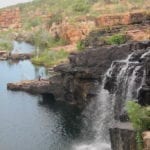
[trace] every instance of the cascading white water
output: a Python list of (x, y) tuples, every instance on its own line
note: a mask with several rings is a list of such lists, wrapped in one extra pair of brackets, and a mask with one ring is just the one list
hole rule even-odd
[(79, 145), (75, 145), (73, 148), (73, 150), (110, 150), (111, 148), (110, 149), (109, 133), (108, 129), (112, 123), (113, 119), (113, 108), (112, 110), (113, 103), (110, 99), (112, 98), (111, 94), (107, 91), (109, 90), (105, 90), (104, 87), (106, 80), (106, 75), (111, 75), (111, 73), (113, 69), (114, 66), (112, 64), (111, 66), (108, 70), (104, 76), (104, 78), (102, 82), (102, 84), (100, 88), (98, 96), (96, 100), (93, 104), (92, 102), (85, 111), (84, 113), (88, 113), (91, 110), (95, 110), (93, 114), (91, 116), (93, 120), (93, 127), (92, 129), (94, 133), (95, 131), (94, 141), (93, 139), (92, 144), (88, 144), (80, 143)]
[[(96, 101), (91, 102), (91, 103), (87, 108), (84, 113), (87, 117), (92, 118), (92, 130), (95, 134), (93, 141), (92, 140), (89, 144), (88, 142), (76, 144), (73, 148), (73, 150), (111, 150), (110, 142), (109, 137), (109, 128), (113, 123), (114, 122), (114, 118), (119, 120), (119, 116), (124, 109), (125, 103), (129, 100), (136, 99), (137, 97), (138, 90), (139, 88), (143, 82), (143, 78), (140, 77), (144, 75), (144, 71), (140, 71), (142, 70), (142, 65), (139, 61), (132, 60), (132, 57), (134, 57), (135, 51), (134, 53), (130, 54), (127, 59), (113, 62), (111, 66), (106, 73), (105, 72), (104, 78), (100, 87), (99, 93), (97, 98)], [(108, 86), (109, 87), (105, 87), (108, 81), (107, 78), (114, 78), (113, 82), (115, 82), (113, 86), (113, 88)], [(144, 51), (139, 57), (139, 59), (144, 59), (150, 52), (150, 51)]]
[(135, 82), (137, 76), (136, 75), (137, 71), (142, 67), (140, 66), (136, 66), (132, 74), (129, 78), (128, 82), (129, 84), (128, 85), (126, 97), (127, 100), (132, 100), (133, 96), (133, 89), (137, 88), (135, 87), (135, 85), (136, 87)]

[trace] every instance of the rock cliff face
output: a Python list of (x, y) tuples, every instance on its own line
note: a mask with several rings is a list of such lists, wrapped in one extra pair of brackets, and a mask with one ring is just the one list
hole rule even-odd
[(81, 53), (72, 53), (69, 58), (70, 62), (69, 64), (66, 64), (58, 66), (54, 68), (54, 71), (60, 74), (60, 78), (61, 78), (64, 91), (64, 99), (68, 101), (71, 100), (75, 103), (79, 104), (85, 104), (89, 102), (91, 98), (95, 97), (97, 94), (97, 90), (102, 79), (104, 74), (114, 60), (119, 60), (124, 59), (131, 53), (139, 49), (144, 49), (150, 46), (150, 42), (149, 41), (144, 43), (145, 42), (130, 44), (126, 44), (119, 46), (114, 46), (107, 48), (102, 48), (88, 49), (88, 50)]
[(140, 90), (139, 91), (139, 103), (142, 105), (150, 105), (150, 54), (145, 61), (145, 81), (142, 86)]
[[(94, 100), (98, 93), (98, 89), (101, 82), (103, 78), (103, 76), (107, 69), (111, 66), (111, 71), (109, 75), (111, 74), (110, 78), (106, 78), (106, 83), (105, 88), (111, 93), (116, 95), (114, 106), (114, 110), (115, 118), (117, 121), (114, 126), (110, 128), (110, 134), (111, 144), (112, 150), (137, 150), (137, 146), (135, 137), (136, 135), (134, 130), (131, 125), (128, 121), (128, 118), (125, 112), (123, 113), (125, 101), (128, 95), (132, 94), (135, 99), (137, 94), (138, 93), (134, 93), (137, 89), (135, 88), (140, 87), (143, 78), (144, 68), (149, 65), (148, 61), (145, 62), (146, 58), (149, 60), (150, 58), (150, 41), (142, 42), (129, 44), (125, 44), (120, 46), (115, 46), (107, 48), (96, 48), (90, 49), (84, 52), (76, 54), (74, 53), (69, 57), (70, 63), (66, 65), (57, 66), (54, 70), (60, 74), (62, 86), (64, 90), (63, 92), (64, 96), (62, 96), (67, 102), (71, 101), (76, 104), (80, 106), (84, 106), (92, 100)], [(149, 92), (146, 92), (150, 89), (147, 85), (147, 90), (142, 88), (145, 94), (141, 96), (143, 102), (149, 105)], [(149, 66), (146, 75), (145, 81), (149, 84), (149, 77), (147, 73), (149, 74)], [(135, 85), (130, 87), (132, 84), (134, 78), (135, 80)], [(126, 89), (127, 83), (131, 83), (128, 87), (129, 90)], [(131, 56), (124, 61), (120, 61), (128, 57), (126, 56)], [(119, 80), (119, 84), (117, 83)], [(133, 93), (129, 92), (133, 91)]]
[[(142, 11), (138, 12), (128, 13), (124, 13), (115, 15), (106, 15), (98, 17), (92, 17), (88, 16), (80, 17), (76, 18), (76, 23), (74, 24), (69, 23), (67, 19), (65, 19), (61, 22), (59, 23), (53, 23), (51, 27), (50, 26), (49, 31), (54, 37), (58, 37), (57, 36), (67, 40), (68, 41), (72, 44), (77, 42), (81, 40), (86, 38), (89, 33), (94, 29), (104, 28), (104, 30), (108, 30), (114, 26), (125, 25), (137, 24), (139, 23), (141, 24), (149, 20), (149, 15)], [(131, 31), (127, 31), (126, 33), (130, 35), (131, 35)], [(137, 33), (137, 29), (135, 32)], [(126, 28), (125, 30), (127, 30)]]
[[(72, 53), (69, 58), (70, 63), (66, 64), (62, 64), (58, 66), (55, 67), (54, 70), (57, 75), (50, 78), (49, 86), (44, 89), (48, 89), (50, 90), (46, 90), (41, 94), (48, 94), (48, 93), (53, 95), (57, 101), (64, 101), (68, 103), (77, 105), (82, 108), (88, 103), (96, 97), (98, 93), (97, 91), (106, 71), (114, 60), (119, 60), (124, 59), (130, 54), (134, 51), (138, 50), (139, 49), (145, 49), (150, 46), (150, 41), (145, 42), (131, 43), (130, 43), (119, 46), (113, 46), (108, 48), (104, 47), (95, 48), (93, 49), (89, 49), (83, 52), (79, 53)], [(111, 81), (110, 85), (115, 85)], [(122, 113), (117, 111), (116, 114), (119, 114)], [(25, 91), (30, 91), (29, 89), (25, 89)], [(115, 107), (119, 106), (117, 102)], [(40, 89), (35, 91), (36, 94), (37, 92), (36, 91), (40, 91)], [(111, 86), (107, 87), (111, 88)], [(18, 87), (17, 90), (19, 90)]]
[(7, 28), (20, 28), (21, 26), (21, 21), (20, 12), (19, 8), (14, 8), (16, 9), (5, 9), (0, 11), (0, 29)]
[[(126, 72), (130, 73), (131, 70), (130, 70), (135, 64), (137, 65), (135, 71), (136, 72), (129, 76), (133, 77), (132, 78), (132, 80), (128, 80), (131, 82), (131, 85), (134, 85), (132, 84), (133, 78), (135, 81), (135, 86), (132, 86), (132, 88), (136, 88), (136, 92), (139, 88), (138, 96), (139, 97), (135, 97), (136, 99), (138, 98), (138, 102), (142, 105), (150, 105), (150, 57), (150, 50), (149, 46), (145, 49), (136, 50), (138, 51), (132, 55), (130, 55), (131, 57), (129, 58), (128, 65), (129, 66), (131, 65), (132, 67), (127, 67)], [(110, 130), (110, 136), (111, 140), (112, 150), (137, 150), (135, 136), (135, 132), (131, 126), (131, 124), (129, 129), (128, 117), (125, 113), (123, 114), (121, 113), (122, 105), (123, 103), (124, 105), (124, 100), (123, 102), (121, 98), (123, 96), (119, 94), (118, 93), (119, 97), (115, 99), (115, 119), (122, 121), (120, 123), (116, 123)], [(122, 93), (122, 91), (115, 88), (116, 79), (115, 78), (115, 72), (112, 72), (113, 76), (110, 78), (108, 78), (108, 82), (106, 88), (107, 89), (111, 92), (113, 92), (114, 89), (119, 92)], [(145, 149), (147, 150), (148, 144), (148, 139), (145, 135), (145, 139), (143, 138), (144, 139)], [(127, 90), (120, 85), (119, 88), (124, 90), (125, 91)], [(133, 92), (134, 92), (134, 90), (130, 88), (129, 89)], [(123, 81), (120, 83), (124, 85), (124, 81)], [(126, 80), (126, 76), (124, 76), (124, 80)], [(137, 95), (138, 94), (132, 93), (134, 98), (134, 96), (134, 94)], [(128, 84), (129, 86), (130, 84), (130, 83)], [(140, 84), (140, 85), (137, 84), (141, 83)], [(126, 98), (125, 96), (124, 99)], [(144, 138), (144, 133), (143, 136)], [(144, 73), (144, 77), (143, 75)]]
[[(79, 53), (72, 53), (69, 58), (70, 63), (60, 65), (55, 67), (54, 70), (56, 74), (55, 76), (51, 77), (49, 81), (38, 81), (30, 82), (26, 83), (22, 82), (14, 84), (8, 84), (8, 88), (12, 90), (21, 90), (33, 93), (40, 93), (40, 94), (53, 97), (57, 101), (63, 101), (67, 103), (76, 105), (81, 108), (84, 108), (91, 100), (94, 101), (98, 94), (98, 90), (104, 77), (105, 72), (107, 71), (110, 66), (111, 70), (108, 76), (105, 76), (105, 88), (112, 94), (116, 94), (114, 105), (115, 109), (114, 110), (115, 118), (117, 122), (110, 130), (110, 137), (112, 146), (112, 150), (136, 150), (135, 132), (129, 123), (127, 122), (128, 120), (126, 113), (123, 113), (124, 103), (125, 96), (136, 95), (132, 89), (136, 89), (140, 84), (139, 83), (145, 84), (141, 87), (141, 91), (139, 93), (139, 103), (144, 105), (149, 103), (150, 88), (149, 85), (149, 75), (150, 45), (150, 41), (146, 41), (144, 42), (140, 42), (130, 43), (118, 46), (107, 47), (99, 47), (91, 49), (87, 49), (86, 51)], [(128, 83), (132, 83), (135, 78), (135, 86), (129, 86), (133, 84), (129, 84), (128, 89), (130, 90), (126, 90), (126, 86), (122, 86)], [(146, 73), (144, 78), (142, 76), (146, 67)], [(131, 77), (131, 79), (126, 81), (127, 77)], [(124, 59), (129, 55), (128, 59)], [(126, 95), (120, 95), (121, 93)], [(142, 77), (144, 80), (142, 82)], [(133, 93), (130, 92), (133, 91)]]

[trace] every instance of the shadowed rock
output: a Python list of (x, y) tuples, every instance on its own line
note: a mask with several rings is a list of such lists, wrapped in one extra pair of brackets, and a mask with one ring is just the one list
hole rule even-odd
[(110, 132), (111, 146), (112, 150), (137, 150), (137, 149), (136, 145), (137, 147), (135, 136), (136, 138), (136, 133), (131, 124), (126, 122), (127, 123), (119, 123), (121, 122), (116, 123), (111, 129), (110, 127)]

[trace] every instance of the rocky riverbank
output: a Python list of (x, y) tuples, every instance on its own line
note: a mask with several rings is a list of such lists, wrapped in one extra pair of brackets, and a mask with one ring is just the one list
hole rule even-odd
[(19, 91), (24, 91), (32, 93), (39, 93), (37, 94), (49, 93), (49, 86), (50, 86), (49, 84), (49, 80), (45, 80), (41, 79), (40, 80), (36, 79), (38, 80), (32, 80), (22, 81), (18, 83), (8, 83), (7, 88), (8, 86), (8, 89), (15, 91), (21, 90)]
[(4, 51), (0, 51), (0, 60), (9, 60), (7, 59), (14, 60), (20, 60), (31, 59), (34, 55), (35, 54), (29, 53), (16, 53), (12, 54), (11, 52)]
[[(140, 93), (139, 97), (142, 97), (142, 102), (149, 104), (149, 87), (149, 66), (149, 61), (150, 57), (149, 53), (150, 41), (146, 41), (142, 42), (137, 42), (125, 44), (119, 46), (103, 47), (92, 48), (80, 53), (72, 53), (69, 57), (69, 64), (62, 64), (58, 66), (54, 67), (55, 75), (48, 80), (43, 80), (39, 81), (35, 80), (29, 81), (22, 81), (18, 83), (10, 83), (7, 85), (8, 89), (13, 90), (22, 90), (27, 92), (45, 95), (53, 96), (56, 101), (63, 101), (67, 103), (76, 105), (80, 107), (80, 108), (84, 108), (89, 102), (94, 100), (97, 96), (99, 87), (106, 71), (111, 65), (113, 61), (116, 67), (117, 65), (116, 60), (122, 60), (128, 57), (129, 54), (133, 54), (129, 61), (137, 66), (140, 65), (140, 68), (137, 74), (136, 82), (139, 83), (143, 77), (143, 72), (145, 68), (147, 73), (145, 79), (145, 85), (141, 88), (145, 94)], [(115, 102), (115, 109), (114, 111), (115, 115), (115, 119), (120, 122), (120, 121), (125, 123), (121, 123), (115, 125), (110, 129), (110, 133), (112, 145), (112, 150), (136, 150), (135, 133), (132, 127), (128, 123), (125, 116), (122, 114), (124, 102), (123, 100), (120, 100), (120, 95)], [(116, 77), (115, 73), (119, 73), (117, 69), (113, 68), (112, 76), (108, 77), (105, 87), (111, 94), (116, 88), (116, 82), (114, 77)], [(119, 63), (125, 63), (120, 61), (119, 61)], [(142, 104), (140, 100), (138, 101)]]
[[(41, 89), (40, 88), (40, 86), (36, 86), (37, 85), (35, 80), (35, 90), (36, 93), (40, 92), (40, 90), (44, 93), (44, 89), (45, 89), (45, 93), (49, 93), (53, 94), (56, 99), (56, 100), (62, 98), (61, 99), (68, 102), (74, 103), (80, 106), (83, 106), (90, 102), (94, 97), (96, 97), (99, 86), (104, 74), (108, 68), (114, 60), (120, 60), (125, 58), (131, 53), (134, 51), (141, 49), (145, 49), (150, 46), (150, 41), (145, 41), (147, 42), (142, 42), (130, 43), (118, 46), (113, 46), (108, 48), (104, 47), (100, 47), (91, 49), (87, 49), (86, 51), (79, 53), (73, 53), (69, 56), (69, 60), (71, 62), (67, 64), (62, 64), (60, 65), (55, 67), (54, 70), (57, 75), (51, 78), (50, 79), (50, 84), (48, 89), (47, 86), (49, 85), (45, 84), (47, 85)], [(17, 82), (17, 89), (14, 85), (13, 87), (8, 86), (9, 89), (14, 90), (12, 89), (19, 90), (23, 90), (29, 92), (33, 90), (31, 89), (30, 84), (31, 86), (33, 81), (25, 83), (25, 87), (27, 88), (23, 88), (24, 84), (24, 82), (19, 83), (19, 87)], [(30, 85), (26, 87), (27, 83), (28, 84)], [(52, 90), (47, 90), (50, 88)], [(59, 94), (59, 98), (58, 97)]]

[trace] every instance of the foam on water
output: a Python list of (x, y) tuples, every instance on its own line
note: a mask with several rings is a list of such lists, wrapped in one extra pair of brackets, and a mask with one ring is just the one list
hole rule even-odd
[(77, 145), (73, 147), (73, 150), (110, 150), (111, 148), (110, 149), (110, 144), (104, 143), (99, 144), (97, 143), (92, 143), (94, 144), (89, 145), (91, 144), (85, 144)]

